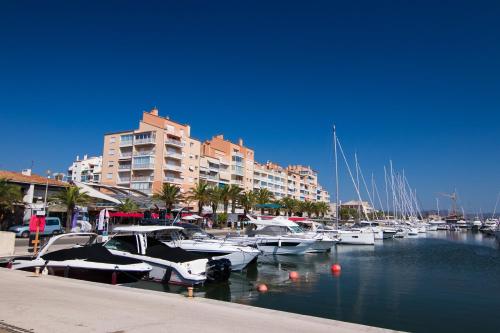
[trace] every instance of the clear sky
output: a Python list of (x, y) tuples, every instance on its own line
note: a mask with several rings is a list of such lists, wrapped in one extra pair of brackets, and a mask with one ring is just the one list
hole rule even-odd
[[(488, 1), (133, 1), (114, 1), (4, 1), (0, 2), (0, 107), (2, 126), (0, 169), (18, 170), (29, 167), (33, 159), (35, 172), (41, 173), (47, 169), (65, 171), (77, 154), (101, 154), (103, 133), (135, 128), (143, 110), (158, 106), (161, 114), (192, 125), (192, 135), (202, 140), (221, 132), (234, 141), (241, 136), (247, 145), (256, 150), (256, 160), (308, 164), (319, 171), (321, 183), (333, 190), (332, 124), (336, 123), (340, 138), (350, 157), (357, 151), (365, 175), (375, 174), (379, 186), (383, 185), (383, 167), (391, 158), (398, 169), (404, 169), (425, 207), (434, 208), (437, 192), (450, 192), (456, 188), (467, 211), (492, 211), (500, 185), (500, 1)], [(352, 187), (342, 173), (341, 200), (352, 198)], [(442, 198), (442, 208), (447, 208), (447, 200)]]

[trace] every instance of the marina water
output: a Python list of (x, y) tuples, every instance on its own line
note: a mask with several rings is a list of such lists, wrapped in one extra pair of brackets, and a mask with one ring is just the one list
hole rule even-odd
[[(228, 284), (211, 284), (194, 290), (196, 296), (333, 319), (405, 331), (422, 332), (500, 332), (500, 318), (497, 313), (500, 308), (500, 253), (495, 239), (484, 237), (481, 233), (439, 231), (420, 235), (413, 238), (385, 240), (373, 246), (335, 246), (330, 254), (307, 254), (303, 256), (261, 256), (256, 264), (241, 273), (233, 273)], [(139, 282), (132, 286), (136, 287), (185, 294), (187, 289), (147, 282)], [(331, 274), (330, 265), (338, 261), (342, 266), (341, 275)], [(266, 294), (255, 291), (258, 283), (266, 283), (270, 289)], [(301, 277), (293, 282), (288, 277), (290, 271), (297, 271)]]

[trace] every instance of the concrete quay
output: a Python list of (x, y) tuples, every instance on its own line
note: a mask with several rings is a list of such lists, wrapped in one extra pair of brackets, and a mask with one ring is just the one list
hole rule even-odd
[(5, 323), (36, 332), (66, 333), (71, 332), (201, 332), (205, 333), (220, 332), (313, 332), (389, 332), (389, 330), (333, 320), (326, 319), (201, 298), (190, 299), (180, 295), (126, 287), (101, 284), (50, 276), (36, 277), (31, 273), (0, 268), (0, 286), (2, 295), (0, 305), (0, 319)]

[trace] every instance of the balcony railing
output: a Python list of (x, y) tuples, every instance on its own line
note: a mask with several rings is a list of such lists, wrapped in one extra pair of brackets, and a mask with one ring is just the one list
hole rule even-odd
[(239, 180), (231, 180), (231, 182), (232, 184), (243, 185), (243, 181)]
[(130, 159), (132, 157), (132, 153), (131, 152), (129, 153), (121, 153), (119, 157), (121, 159)]
[(128, 146), (132, 146), (133, 142), (133, 140), (123, 140), (125, 141), (120, 141), (119, 146), (122, 147)]
[(138, 151), (134, 151), (133, 154), (135, 156), (151, 156), (155, 155), (155, 150), (140, 150)]
[(147, 163), (143, 164), (133, 164), (132, 167), (134, 169), (145, 169), (145, 170), (149, 169), (153, 169), (155, 168), (153, 163)]
[(227, 165), (229, 165), (229, 161), (225, 159), (221, 158), (219, 158), (220, 164)]
[(134, 176), (130, 179), (132, 179), (132, 182), (150, 182), (154, 181), (154, 177), (152, 176)]
[(165, 142), (166, 145), (169, 145), (179, 147), (183, 147), (185, 145), (184, 142), (180, 141), (181, 140), (170, 139), (166, 139)]
[(181, 153), (176, 152), (167, 150), (166, 152), (165, 150), (165, 157), (168, 158), (176, 159), (181, 160), (183, 156), (182, 155)]
[(177, 171), (181, 172), (182, 170), (181, 166), (170, 164), (165, 164), (164, 169), (166, 170), (170, 170)]
[(182, 184), (182, 180), (183, 181), (181, 178), (166, 176), (165, 178), (164, 176), (164, 181), (170, 183), (178, 184)]
[(144, 144), (155, 144), (156, 142), (156, 138), (152, 137), (148, 138), (135, 139), (134, 142), (135, 145)]
[(130, 170), (131, 168), (131, 164), (119, 164), (118, 167), (119, 170)]
[(129, 183), (130, 182), (130, 178), (129, 177), (127, 178), (119, 178), (117, 179), (117, 183), (121, 184), (125, 183)]

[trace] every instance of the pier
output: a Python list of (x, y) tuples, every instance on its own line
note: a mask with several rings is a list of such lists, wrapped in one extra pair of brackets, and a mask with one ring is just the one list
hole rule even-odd
[(166, 332), (239, 332), (346, 332), (391, 332), (384, 329), (344, 322), (301, 315), (243, 305), (200, 298), (191, 299), (178, 295), (119, 286), (114, 286), (49, 276), (36, 277), (31, 273), (0, 269), (0, 278), (2, 289), (2, 302), (0, 302), (0, 318), (4, 323), (35, 332)]

